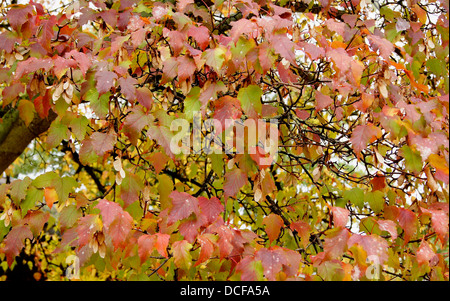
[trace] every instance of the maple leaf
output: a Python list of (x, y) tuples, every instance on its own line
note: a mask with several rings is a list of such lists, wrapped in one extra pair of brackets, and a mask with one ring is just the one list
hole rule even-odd
[(390, 234), (393, 241), (395, 241), (398, 235), (397, 232), (397, 226), (393, 221), (389, 220), (378, 220), (377, 223), (381, 231), (386, 231)]
[(17, 98), (20, 94), (25, 92), (25, 88), (23, 84), (21, 83), (14, 83), (10, 85), (9, 85), (3, 89), (2, 93), (3, 101), (3, 107), (7, 105)]
[(388, 40), (384, 38), (380, 37), (376, 35), (370, 35), (366, 38), (368, 38), (372, 47), (376, 50), (378, 50), (382, 58), (388, 61), (390, 60), (390, 56), (394, 51), (394, 45)]
[(328, 233), (324, 241), (324, 252), (327, 258), (332, 259), (337, 259), (343, 254), (347, 247), (347, 242), (350, 237), (349, 231), (345, 228), (335, 228)]
[(116, 136), (112, 130), (111, 132), (107, 133), (96, 132), (92, 134), (91, 138), (92, 144), (93, 149), (97, 155), (102, 156), (106, 153), (112, 151), (114, 147), (115, 141), (116, 143)]
[(372, 142), (377, 138), (381, 136), (381, 130), (373, 125), (371, 124), (366, 124), (362, 125), (358, 125), (353, 131), (350, 141), (352, 144), (352, 146), (358, 157), (360, 156), (361, 151), (365, 149), (370, 141), (371, 142)]
[(186, 56), (181, 56), (177, 58), (178, 66), (178, 79), (180, 82), (188, 79), (192, 77), (196, 69), (195, 61), (191, 58)]
[(65, 54), (65, 58), (71, 58), (71, 57), (75, 60), (79, 67), (84, 77), (85, 77), (88, 70), (91, 67), (92, 63), (91, 57), (86, 54), (85, 53), (74, 50), (70, 51)]
[(212, 234), (207, 233), (203, 234), (202, 234), (197, 237), (197, 241), (200, 245), (200, 253), (196, 263), (194, 266), (197, 266), (204, 262), (210, 258), (214, 251), (216, 237)]
[(175, 241), (172, 245), (172, 251), (174, 259), (175, 266), (186, 270), (190, 268), (192, 264), (192, 258), (190, 252), (192, 246), (188, 241), (184, 240), (180, 241)]
[(189, 217), (193, 212), (197, 217), (200, 213), (199, 208), (199, 204), (198, 199), (185, 192), (172, 191), (169, 196), (172, 200), (173, 207), (169, 213), (168, 221), (169, 225), (175, 222)]
[(237, 272), (241, 273), (241, 277), (240, 280), (243, 281), (251, 281), (262, 280), (264, 271), (261, 261), (254, 258), (254, 256), (245, 256), (236, 266), (236, 272)]
[(202, 55), (202, 59), (203, 57), (206, 61), (206, 64), (214, 69), (217, 73), (221, 73), (221, 70), (223, 65), (225, 61), (225, 53), (226, 53), (225, 49), (221, 47), (217, 47), (217, 48), (205, 50)]
[(276, 280), (276, 276), (281, 270), (283, 265), (287, 265), (288, 262), (284, 253), (282, 249), (278, 247), (268, 249), (264, 248), (259, 249), (256, 253), (255, 258), (261, 261), (264, 269), (264, 274), (269, 281), (273, 281)]
[(6, 255), (7, 263), (10, 268), (15, 258), (23, 248), (25, 245), (25, 239), (32, 239), (33, 235), (31, 231), (28, 226), (24, 225), (18, 225), (13, 227), (4, 240), (4, 246), (2, 250)]
[(369, 235), (365, 235), (353, 234), (348, 240), (348, 246), (350, 247), (356, 243), (362, 246), (366, 252), (368, 257), (375, 256), (381, 265), (385, 263), (388, 259), (388, 245), (386, 240), (375, 234)]
[(99, 202), (95, 208), (100, 209), (102, 220), (107, 232), (110, 236), (115, 249), (126, 240), (127, 236), (131, 232), (131, 228), (133, 223), (133, 219), (129, 213), (123, 210), (123, 209), (119, 204), (102, 199)]
[(239, 169), (233, 169), (233, 170), (226, 173), (225, 174), (225, 179), (224, 186), (223, 186), (225, 194), (224, 195), (226, 201), (230, 196), (236, 196), (236, 195), (243, 186), (248, 182), (247, 177), (247, 175)]
[(331, 209), (332, 210), (334, 226), (337, 227), (345, 227), (348, 221), (348, 219), (350, 214), (349, 210), (348, 210), (344, 208), (332, 206)]
[(316, 111), (320, 111), (328, 107), (332, 104), (333, 104), (333, 99), (332, 99), (327, 95), (325, 95), (320, 92), (316, 90), (315, 92), (316, 106)]
[(198, 196), (198, 201), (200, 208), (202, 217), (203, 216), (205, 216), (208, 223), (212, 223), (219, 215), (221, 213), (224, 211), (224, 207), (220, 201), (217, 197), (213, 197), (209, 199), (201, 196), (199, 198)]
[(237, 21), (234, 21), (230, 23), (232, 27), (229, 34), (233, 42), (236, 43), (236, 42), (243, 34), (247, 35), (249, 39), (253, 39), (257, 37), (259, 33), (258, 26), (258, 25), (255, 18), (249, 19), (242, 18)]
[(121, 88), (121, 91), (128, 101), (134, 101), (136, 98), (136, 90), (135, 85), (138, 84), (137, 80), (132, 77), (120, 77), (118, 81)]
[(190, 215), (188, 218), (183, 220), (178, 227), (179, 231), (188, 242), (193, 243), (195, 240), (198, 234), (201, 227), (207, 224), (207, 220), (205, 216), (203, 215), (198, 216), (194, 215)]
[(442, 243), (444, 243), (449, 232), (449, 223), (448, 208), (448, 204), (446, 204), (447, 208), (446, 213), (444, 210), (434, 209), (428, 209), (422, 208), (423, 213), (431, 215), (431, 223), (432, 227), (437, 234)]
[(151, 235), (144, 234), (139, 237), (138, 242), (138, 253), (140, 258), (141, 264), (145, 262), (152, 253), (154, 249), (155, 241), (155, 236)]
[(218, 120), (221, 124), (224, 131), (226, 129), (225, 125), (226, 125), (225, 121), (228, 119), (232, 119), (235, 120), (241, 118), (242, 113), (239, 100), (230, 96), (224, 96), (214, 102), (215, 109), (213, 117)]
[(421, 265), (426, 264), (430, 264), (430, 261), (434, 260), (436, 262), (440, 261), (439, 260), (436, 254), (432, 249), (429, 244), (429, 243), (424, 240), (422, 240), (420, 245), (416, 253), (417, 262)]
[(284, 34), (278, 34), (272, 36), (270, 42), (275, 51), (288, 61), (294, 66), (297, 66), (297, 64), (294, 50), (297, 48), (296, 44)]
[(152, 109), (151, 108), (153, 101), (153, 96), (150, 90), (146, 88), (142, 87), (136, 89), (136, 97), (138, 102), (142, 105), (148, 109)]
[(45, 58), (39, 59), (35, 57), (31, 57), (27, 59), (28, 60), (18, 62), (17, 67), (15, 73), (14, 79), (20, 79), (25, 74), (32, 73), (40, 69), (44, 69), (45, 71), (49, 71), (53, 66), (53, 61), (49, 58)]
[(272, 213), (265, 217), (264, 216), (263, 222), (262, 224), (266, 226), (265, 230), (270, 241), (271, 242), (278, 238), (279, 235), (284, 224), (282, 219), (279, 215)]
[(16, 34), (12, 32), (7, 31), (5, 32), (0, 33), (0, 49), (4, 49), (7, 53), (11, 53), (16, 43), (20, 43), (21, 39), (20, 38), (16, 36)]
[(139, 200), (139, 195), (143, 189), (144, 187), (143, 182), (142, 184), (142, 179), (140, 178), (136, 175), (130, 172), (126, 172), (125, 178), (123, 179), (121, 184), (120, 185), (120, 197), (124, 202), (124, 208)]
[(191, 26), (187, 32), (188, 36), (193, 37), (202, 50), (205, 50), (209, 44), (210, 38), (209, 30), (207, 27), (203, 26)]
[(110, 90), (114, 85), (114, 80), (117, 80), (117, 74), (113, 72), (104, 70), (102, 71), (97, 71), (95, 74), (96, 84), (96, 88), (98, 92), (100, 95), (110, 91)]
[(300, 220), (292, 223), (289, 225), (292, 231), (293, 230), (297, 231), (297, 232), (301, 239), (302, 244), (305, 248), (309, 243), (310, 233), (311, 226), (307, 223), (303, 221)]

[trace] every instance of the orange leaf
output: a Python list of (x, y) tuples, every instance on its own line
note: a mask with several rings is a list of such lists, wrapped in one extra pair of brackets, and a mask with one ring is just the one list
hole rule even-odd
[(44, 190), (44, 194), (46, 202), (49, 208), (52, 208), (53, 204), (58, 200), (58, 197), (55, 189), (53, 188), (45, 188)]
[(280, 233), (281, 228), (283, 225), (283, 221), (280, 216), (273, 213), (270, 214), (263, 219), (263, 224), (266, 225), (266, 232), (269, 238), (270, 242), (271, 242), (278, 238), (278, 236)]

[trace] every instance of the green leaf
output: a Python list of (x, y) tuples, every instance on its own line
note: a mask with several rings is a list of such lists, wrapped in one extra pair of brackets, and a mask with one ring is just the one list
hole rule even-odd
[(99, 93), (96, 88), (91, 88), (91, 89), (87, 91), (85, 95), (85, 99), (90, 102), (90, 105), (96, 115), (101, 118), (105, 118), (109, 111), (109, 100), (110, 94), (109, 92), (102, 94), (99, 98)]
[(405, 165), (408, 170), (419, 173), (421, 171), (423, 165), (421, 156), (418, 152), (411, 149), (408, 145), (404, 145), (401, 149), (401, 153), (405, 159)]
[(26, 197), (26, 193), (29, 185), (30, 185), (32, 181), (29, 177), (26, 177), (22, 180), (19, 179), (14, 181), (11, 184), (11, 188), (10, 192), (11, 198), (16, 205), (17, 205)]
[(343, 198), (348, 201), (355, 205), (359, 208), (362, 209), (364, 206), (364, 190), (358, 187), (355, 187), (350, 190), (345, 191), (343, 194)]
[(194, 113), (196, 112), (200, 112), (201, 108), (201, 102), (199, 101), (200, 93), (200, 87), (196, 86), (191, 89), (184, 102), (185, 114), (188, 121), (192, 122)]
[(426, 61), (426, 65), (429, 70), (430, 71), (437, 76), (444, 76), (446, 73), (446, 66), (445, 62), (435, 58), (433, 58)]
[(69, 126), (71, 130), (75, 136), (80, 141), (84, 139), (86, 132), (88, 127), (89, 121), (85, 116), (78, 116), (77, 118), (73, 118), (70, 122)]
[(32, 181), (31, 184), (37, 188), (43, 188), (51, 186), (52, 182), (60, 176), (54, 172), (48, 172), (39, 176)]
[(385, 201), (384, 200), (384, 193), (379, 190), (378, 190), (371, 192), (367, 192), (364, 197), (364, 201), (368, 203), (373, 211), (378, 214), (379, 213), (383, 210)]
[(44, 196), (44, 191), (33, 186), (29, 186), (27, 194), (25, 198), (21, 203), (20, 205), (22, 212), (22, 218), (27, 214), (28, 210), (34, 207), (36, 203), (43, 200)]
[(81, 211), (77, 209), (76, 205), (70, 205), (63, 208), (60, 213), (59, 220), (61, 227), (65, 228), (69, 228), (73, 226), (76, 222), (78, 218), (82, 216)]
[(46, 141), (48, 150), (56, 147), (60, 144), (63, 139), (67, 139), (69, 135), (69, 131), (68, 127), (57, 120), (55, 120), (51, 125), (49, 129), (49, 132)]
[(251, 111), (254, 110), (256, 113), (261, 114), (262, 108), (262, 104), (260, 100), (260, 99), (262, 95), (262, 90), (259, 86), (255, 85), (250, 85), (246, 87), (239, 90), (237, 98), (240, 100), (242, 108), (247, 115), (251, 115)]
[(78, 187), (78, 183), (74, 178), (70, 177), (61, 177), (63, 178), (58, 177), (52, 181), (52, 185), (55, 189), (58, 196), (58, 199), (60, 203), (65, 203), (68, 197), (70, 192), (72, 192), (72, 191), (74, 187)]

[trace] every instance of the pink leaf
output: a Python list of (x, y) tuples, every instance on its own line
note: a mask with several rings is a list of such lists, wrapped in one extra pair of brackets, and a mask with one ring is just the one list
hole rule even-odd
[(168, 223), (171, 224), (175, 222), (189, 217), (193, 213), (198, 216), (199, 214), (199, 204), (197, 198), (196, 198), (185, 192), (173, 191), (169, 196), (172, 200), (173, 206), (170, 212), (169, 211)]

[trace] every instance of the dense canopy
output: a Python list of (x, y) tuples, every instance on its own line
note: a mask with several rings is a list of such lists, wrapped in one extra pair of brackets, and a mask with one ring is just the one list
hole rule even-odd
[[(296, 0), (115, 0), (79, 1), (48, 7), (34, 1), (24, 4), (1, 3), (0, 32), (0, 279), (64, 280), (77, 278), (90, 280), (448, 280), (449, 192), (449, 40), (448, 1), (434, 0)], [(188, 124), (187, 139), (179, 140), (180, 124)], [(246, 126), (258, 124), (254, 132)]]

